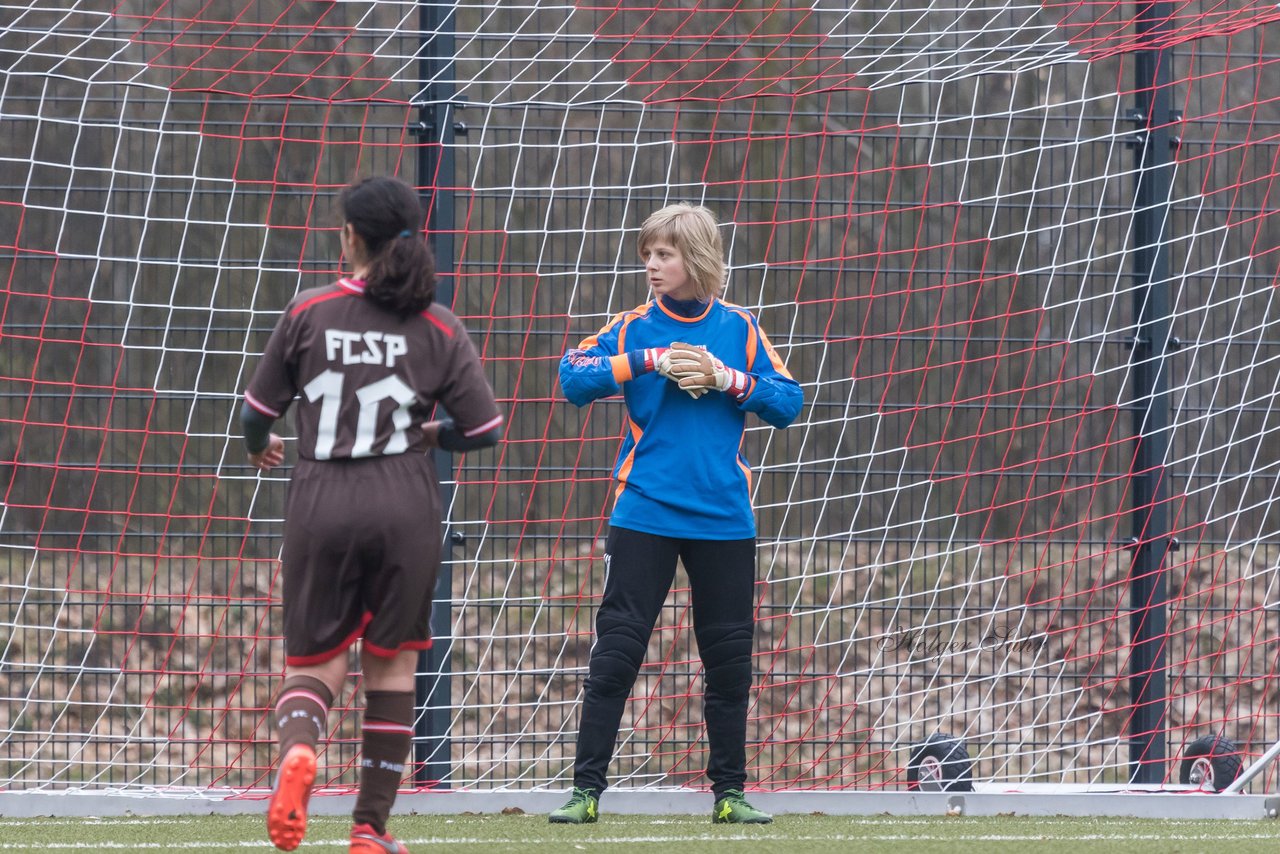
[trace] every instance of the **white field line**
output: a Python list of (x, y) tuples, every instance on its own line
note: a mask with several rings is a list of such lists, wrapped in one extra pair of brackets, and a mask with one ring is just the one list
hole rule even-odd
[[(632, 845), (753, 841), (785, 842), (885, 842), (908, 841), (941, 842), (973, 842), (1044, 841), (1044, 834), (889, 835), (877, 834), (786, 835), (762, 831), (761, 833), (726, 835), (660, 835), (602, 838), (596, 836), (584, 837), (582, 841), (592, 845)], [(166, 843), (62, 842), (42, 840), (29, 843), (0, 843), (0, 850), (201, 850), (222, 848), (273, 849), (267, 840), (216, 841), (197, 841)], [(1147, 834), (1101, 833), (1066, 836), (1061, 841), (1190, 841), (1275, 840), (1275, 833), (1232, 834), (1226, 835), (1207, 832), (1203, 834)], [(533, 847), (543, 844), (564, 846), (566, 840), (533, 840), (522, 838), (419, 837), (401, 839), (407, 845), (503, 845)], [(348, 838), (307, 841), (307, 848), (340, 848), (348, 846)]]
[(85, 827), (114, 826), (124, 827), (133, 826), (175, 825), (186, 825), (195, 823), (198, 819), (181, 817), (167, 818), (115, 817), (85, 817), (79, 818), (65, 817), (54, 818), (0, 819), (0, 827), (37, 827), (42, 829), (54, 826)]
[[(182, 816), (160, 817), (131, 816), (0, 818), (0, 827), (36, 827), (43, 829), (52, 826), (84, 827), (119, 826), (190, 825), (210, 820), (211, 816)], [(826, 816), (851, 826), (884, 826), (889, 828), (935, 824), (944, 819), (940, 816), (838, 816)], [(1077, 825), (1110, 817), (1014, 816), (1007, 819), (1014, 822), (1034, 822), (1036, 827), (1056, 825)], [(706, 827), (707, 819), (700, 815), (687, 817), (654, 817), (644, 822), (650, 826)], [(470, 815), (463, 818), (424, 814), (414, 819), (437, 818), (444, 824), (510, 821), (513, 817), (491, 815)], [(310, 826), (318, 827), (326, 824), (345, 827), (350, 819), (334, 816), (320, 815), (309, 817)], [(1222, 822), (1225, 826), (1232, 826), (1228, 819), (1139, 819), (1133, 821), (1180, 823)], [(232, 820), (260, 821), (262, 817), (246, 813), (220, 817)], [(542, 820), (541, 814), (525, 814), (523, 820)], [(598, 825), (590, 831), (598, 834), (607, 831), (605, 827)], [(989, 820), (997, 817), (975, 816), (967, 820)], [(629, 814), (613, 814), (627, 820), (635, 817)], [(403, 820), (400, 816), (392, 815), (392, 821)]]

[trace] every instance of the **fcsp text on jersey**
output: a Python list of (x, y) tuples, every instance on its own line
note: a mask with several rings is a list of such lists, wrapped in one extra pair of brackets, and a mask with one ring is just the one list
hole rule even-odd
[(384, 364), (388, 367), (393, 367), (398, 356), (404, 355), (408, 352), (406, 339), (403, 335), (373, 331), (357, 332), (330, 328), (325, 331), (327, 357), (330, 362), (341, 359), (343, 365), (360, 364)]

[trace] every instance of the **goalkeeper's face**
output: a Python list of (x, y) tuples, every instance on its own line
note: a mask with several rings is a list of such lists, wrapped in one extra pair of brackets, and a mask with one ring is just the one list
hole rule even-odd
[(676, 247), (666, 242), (658, 241), (643, 247), (640, 258), (644, 261), (647, 281), (655, 296), (666, 296), (678, 300), (691, 300), (697, 297), (696, 286), (687, 269), (683, 255)]

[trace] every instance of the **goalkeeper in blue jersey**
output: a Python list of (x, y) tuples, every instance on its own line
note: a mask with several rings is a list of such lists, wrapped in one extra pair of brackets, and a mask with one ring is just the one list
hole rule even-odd
[(726, 274), (717, 222), (707, 209), (680, 203), (657, 211), (644, 222), (637, 241), (652, 299), (620, 315), (563, 356), (558, 373), (567, 400), (579, 406), (621, 392), (627, 408), (627, 427), (614, 469), (617, 486), (605, 556), (606, 578), (584, 690), (571, 800), (548, 817), (555, 823), (594, 823), (624, 710), (680, 558), (689, 577), (695, 635), (704, 669), (704, 714), (709, 744), (708, 774), (715, 798), (712, 820), (718, 823), (769, 823), (772, 817), (746, 802), (746, 721), (752, 674), (756, 529), (750, 498), (751, 470), (740, 449), (748, 412), (776, 428), (786, 428), (797, 416), (803, 404), (801, 392), (751, 312), (720, 300)]

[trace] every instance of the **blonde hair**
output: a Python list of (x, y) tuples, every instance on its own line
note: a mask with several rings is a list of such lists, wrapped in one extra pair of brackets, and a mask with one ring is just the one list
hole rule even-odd
[(699, 299), (705, 301), (720, 294), (724, 288), (726, 275), (722, 240), (715, 217), (708, 208), (684, 203), (678, 203), (663, 208), (650, 215), (641, 226), (637, 241), (637, 250), (642, 256), (646, 248), (657, 242), (667, 242), (680, 252)]

